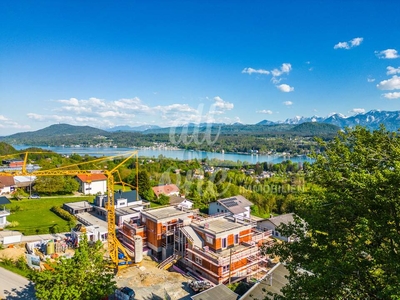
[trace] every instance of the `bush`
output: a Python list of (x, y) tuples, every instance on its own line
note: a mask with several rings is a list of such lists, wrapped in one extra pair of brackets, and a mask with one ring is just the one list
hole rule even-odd
[(7, 225), (6, 228), (11, 228), (18, 227), (19, 226), (19, 222), (15, 221), (13, 221)]
[(53, 206), (51, 209), (51, 211), (55, 213), (57, 215), (63, 219), (67, 221), (75, 222), (76, 218), (68, 212), (63, 209), (62, 208), (57, 206)]

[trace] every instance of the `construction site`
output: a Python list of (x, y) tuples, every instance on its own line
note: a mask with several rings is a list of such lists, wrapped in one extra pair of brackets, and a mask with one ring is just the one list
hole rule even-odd
[[(260, 229), (257, 220), (250, 216), (251, 202), (239, 195), (218, 201), (210, 204), (210, 211), (219, 211), (211, 215), (204, 214), (188, 206), (189, 200), (183, 198), (175, 204), (149, 209), (149, 203), (138, 196), (137, 187), (135, 193), (114, 192), (119, 167), (135, 156), (137, 162), (137, 152), (127, 155), (113, 170), (81, 170), (78, 165), (62, 167), (55, 169), (26, 172), (27, 152), (21, 170), (8, 175), (57, 176), (64, 175), (79, 176), (82, 183), (94, 187), (94, 177), (98, 181), (104, 180), (106, 185), (105, 193), (97, 196), (93, 203), (85, 202), (65, 203), (63, 208), (75, 216), (79, 223), (65, 238), (31, 242), (24, 245), (28, 264), (34, 268), (46, 268), (45, 259), (73, 255), (73, 249), (85, 234), (89, 241), (104, 241), (109, 256), (115, 267), (119, 285), (134, 288), (138, 295), (143, 287), (143, 294), (149, 295), (149, 287), (160, 286), (153, 291), (154, 295), (174, 293), (173, 299), (183, 298), (201, 289), (242, 281), (253, 281), (262, 278), (268, 271), (269, 266), (267, 258), (261, 254), (261, 247), (272, 243), (271, 230)], [(193, 282), (203, 282), (200, 287)], [(166, 287), (173, 287), (169, 292)], [(105, 185), (97, 181), (99, 186)]]

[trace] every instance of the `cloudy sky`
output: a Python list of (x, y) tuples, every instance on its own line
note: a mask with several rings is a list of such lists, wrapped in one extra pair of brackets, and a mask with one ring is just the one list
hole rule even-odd
[(58, 123), (107, 128), (120, 125), (136, 126), (146, 124), (171, 126), (193, 122), (216, 122), (253, 124), (265, 119), (277, 121), (296, 116), (326, 116), (334, 112), (351, 115), (375, 109), (386, 110), (400, 110), (400, 1), (363, 0), (357, 1), (268, 1), (264, 0), (242, 1), (237, 0), (161, 1), (71, 1), (0, 1), (0, 137), (17, 132), (37, 130)]

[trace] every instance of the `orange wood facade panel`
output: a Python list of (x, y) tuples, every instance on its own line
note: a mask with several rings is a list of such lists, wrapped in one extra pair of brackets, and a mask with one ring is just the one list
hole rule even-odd
[(146, 218), (146, 231), (147, 239), (148, 243), (149, 243), (157, 247), (160, 247), (161, 245), (161, 239), (162, 225), (161, 223), (157, 223), (152, 220), (148, 218)]

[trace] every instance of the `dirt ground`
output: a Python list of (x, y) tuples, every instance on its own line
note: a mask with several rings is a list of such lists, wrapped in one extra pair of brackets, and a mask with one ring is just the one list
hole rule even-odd
[(20, 257), (24, 255), (25, 255), (25, 249), (24, 245), (15, 245), (11, 248), (5, 248), (2, 250), (0, 250), (0, 258), (9, 258), (15, 261), (16, 260)]
[[(188, 284), (193, 278), (186, 277), (177, 272), (158, 269), (157, 267), (157, 263), (147, 256), (143, 256), (143, 261), (139, 264), (120, 270), (117, 276), (116, 275), (117, 286), (120, 287), (128, 286), (134, 290), (136, 295), (134, 299), (141, 300), (156, 300), (160, 299), (183, 300), (190, 300), (190, 297), (193, 293), (188, 286)], [(9, 258), (16, 260), (21, 256), (25, 255), (25, 248), (24, 244), (13, 245), (13, 248), (6, 248), (0, 251), (0, 258)]]
[(177, 272), (157, 269), (157, 263), (152, 260), (149, 256), (144, 256), (140, 265), (129, 267), (120, 271), (117, 277), (117, 283), (118, 287), (128, 286), (134, 290), (136, 295), (134, 299), (143, 300), (157, 299), (186, 300), (190, 299), (191, 291), (187, 284), (193, 279), (184, 276)]

